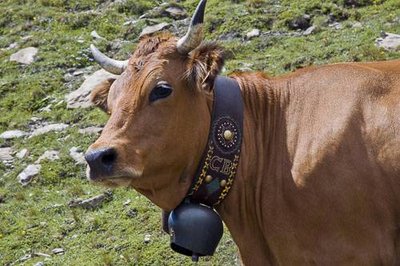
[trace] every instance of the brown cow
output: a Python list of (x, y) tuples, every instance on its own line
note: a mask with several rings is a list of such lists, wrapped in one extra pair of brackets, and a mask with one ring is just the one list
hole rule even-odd
[[(306, 68), (284, 76), (271, 78), (262, 73), (240, 73), (230, 76), (239, 83), (244, 103), (244, 130), (241, 156), (235, 181), (226, 199), (215, 207), (230, 231), (245, 265), (400, 265), (400, 61), (369, 63), (347, 63)], [(89, 162), (88, 179), (110, 186), (125, 186), (134, 188), (164, 210), (172, 210), (180, 203), (187, 193), (207, 142), (213, 98), (213, 82), (223, 66), (223, 50), (214, 43), (201, 43), (202, 24), (195, 20), (188, 34), (180, 40), (168, 34), (142, 38), (129, 62), (111, 61), (94, 49), (96, 59), (109, 71), (121, 74), (119, 78), (105, 83), (93, 92), (93, 102), (111, 115), (100, 137), (90, 148), (86, 156)]]

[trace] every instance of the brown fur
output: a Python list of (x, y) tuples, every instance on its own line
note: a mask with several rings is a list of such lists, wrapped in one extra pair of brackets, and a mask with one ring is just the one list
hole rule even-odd
[[(262, 73), (236, 73), (231, 76), (239, 82), (245, 106), (242, 154), (236, 178), (230, 193), (217, 209), (233, 236), (245, 265), (398, 265), (400, 261), (399, 227), (400, 223), (400, 61), (371, 63), (349, 63), (307, 68), (276, 78), (270, 78)], [(142, 39), (128, 69), (110, 87), (107, 102), (110, 118), (100, 137), (89, 149), (115, 148), (118, 154), (113, 174), (97, 178), (107, 185), (122, 185), (134, 188), (166, 211), (176, 207), (186, 195), (207, 141), (212, 105), (210, 86), (223, 65), (222, 50), (213, 44), (204, 44), (187, 56), (176, 53), (176, 38), (165, 36)], [(168, 82), (173, 88), (173, 93), (167, 98), (152, 103), (148, 101), (149, 94), (159, 79)], [(92, 96), (104, 107), (105, 86)]]

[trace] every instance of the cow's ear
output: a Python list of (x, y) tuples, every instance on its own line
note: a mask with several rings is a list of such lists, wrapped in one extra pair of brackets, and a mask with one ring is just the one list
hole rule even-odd
[(224, 53), (223, 49), (214, 43), (204, 43), (189, 54), (188, 66), (188, 75), (189, 81), (193, 83), (198, 88), (204, 88), (208, 90), (212, 89), (214, 81), (216, 77), (220, 72), (223, 67), (224, 63)]
[(91, 93), (90, 98), (90, 99), (94, 105), (100, 108), (104, 111), (108, 113), (107, 100), (110, 88), (115, 79), (110, 78), (108, 79), (103, 81), (95, 87)]

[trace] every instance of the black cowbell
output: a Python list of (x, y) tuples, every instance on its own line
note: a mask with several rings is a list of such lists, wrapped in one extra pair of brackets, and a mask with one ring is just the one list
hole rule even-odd
[(193, 261), (198, 261), (199, 256), (209, 256), (213, 255), (223, 233), (223, 227), (221, 219), (217, 213), (210, 207), (203, 205), (184, 202), (171, 212), (168, 221), (168, 226), (171, 239), (171, 248), (175, 251), (184, 255), (191, 256)]

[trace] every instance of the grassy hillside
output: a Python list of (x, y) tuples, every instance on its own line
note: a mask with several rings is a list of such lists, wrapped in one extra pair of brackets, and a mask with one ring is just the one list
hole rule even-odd
[[(98, 109), (66, 109), (65, 94), (78, 88), (85, 78), (81, 73), (89, 74), (100, 68), (92, 61), (88, 46), (93, 43), (116, 59), (126, 59), (134, 48), (140, 33), (145, 26), (165, 21), (172, 25), (171, 29), (181, 32), (180, 22), (155, 10), (162, 1), (126, 0), (117, 1), (103, 0), (2, 0), (0, 4), (0, 96), (0, 132), (18, 129), (29, 133), (40, 125), (58, 123), (69, 124), (67, 129), (38, 136), (18, 138), (9, 140), (0, 139), (0, 148), (12, 148), (14, 160), (0, 163), (0, 265), (34, 265), (39, 262), (50, 265), (191, 265), (190, 259), (174, 253), (169, 248), (169, 237), (160, 231), (160, 210), (133, 190), (115, 189), (111, 191), (88, 184), (85, 178), (85, 166), (76, 164), (70, 155), (70, 148), (77, 147), (84, 151), (98, 136), (94, 134), (83, 134), (78, 130), (90, 126), (103, 126), (108, 118)], [(286, 0), (209, 0), (206, 17), (207, 40), (217, 40), (227, 49), (229, 56), (226, 67), (227, 73), (236, 69), (264, 70), (273, 76), (310, 65), (348, 61), (386, 60), (400, 57), (400, 51), (387, 51), (376, 47), (374, 42), (383, 32), (400, 33), (400, 0), (306, 0), (302, 1)], [(235, 244), (226, 233), (214, 257), (203, 259), (199, 265), (234, 265), (238, 263)], [(41, 171), (27, 187), (20, 184), (17, 177), (21, 171), (48, 150), (59, 151), (59, 159), (54, 161), (47, 159), (41, 161)], [(20, 49), (31, 46), (38, 48), (37, 58), (30, 66), (9, 61), (11, 55)], [(103, 204), (93, 209), (72, 208), (67, 205), (73, 200), (90, 198), (105, 192), (109, 195)], [(195, 0), (167, 2), (182, 7), (191, 15), (197, 3)], [(30, 154), (20, 160), (14, 155), (25, 147)], [(260, 30), (260, 36), (251, 37), (245, 35), (255, 28)], [(90, 33), (94, 30), (105, 39), (94, 39)], [(303, 33), (311, 26), (315, 27), (309, 36)], [(57, 247), (64, 250), (62, 254), (52, 254)], [(144, 13), (148, 14), (146, 18), (138, 19)], [(150, 241), (144, 240), (149, 235)]]

